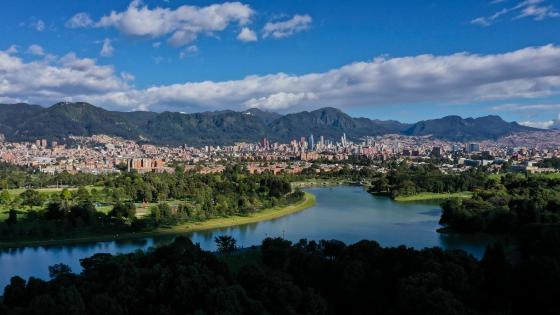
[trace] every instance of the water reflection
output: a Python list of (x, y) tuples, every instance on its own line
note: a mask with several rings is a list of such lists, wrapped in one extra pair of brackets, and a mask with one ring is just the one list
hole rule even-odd
[[(311, 240), (330, 239), (337, 239), (349, 244), (365, 239), (375, 240), (383, 246), (398, 246), (402, 244), (417, 248), (440, 246), (447, 249), (463, 249), (480, 259), (486, 246), (494, 239), (490, 236), (478, 235), (448, 235), (435, 233), (439, 226), (438, 222), (441, 211), (437, 203), (396, 203), (387, 198), (372, 196), (358, 186), (336, 186), (305, 189), (317, 196), (317, 205), (306, 210), (284, 217), (268, 221), (232, 227), (189, 233), (185, 234), (204, 249), (215, 250), (214, 237), (221, 235), (230, 235), (237, 239), (239, 245), (245, 247), (259, 244), (267, 236), (281, 236), (295, 242), (303, 238)], [(97, 253), (128, 253), (170, 243), (174, 236), (162, 236), (137, 239), (88, 243), (63, 246), (39, 246), (0, 250), (0, 291), (9, 281), (10, 277), (17, 274), (25, 278), (32, 276), (48, 279), (48, 266), (61, 262), (70, 266), (75, 273), (81, 271), (79, 260)]]

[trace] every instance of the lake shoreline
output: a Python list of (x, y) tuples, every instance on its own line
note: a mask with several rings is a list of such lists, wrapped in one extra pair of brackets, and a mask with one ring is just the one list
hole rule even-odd
[(167, 228), (161, 227), (152, 231), (140, 232), (133, 232), (121, 234), (94, 234), (89, 236), (61, 239), (21, 241), (4, 242), (0, 242), (0, 249), (12, 249), (26, 247), (51, 246), (56, 246), (96, 242), (103, 242), (134, 239), (147, 237), (177, 235), (211, 229), (237, 226), (271, 220), (295, 213), (306, 209), (316, 204), (316, 197), (312, 194), (305, 192), (304, 199), (294, 204), (283, 207), (278, 207), (265, 209), (254, 214), (246, 216), (234, 216), (218, 218), (214, 218), (200, 222), (190, 222), (174, 226)]

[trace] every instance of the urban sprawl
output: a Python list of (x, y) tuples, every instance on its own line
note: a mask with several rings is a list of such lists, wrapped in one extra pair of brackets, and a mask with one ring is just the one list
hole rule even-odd
[[(435, 139), (429, 136), (421, 137), (411, 137), (399, 135), (389, 135), (365, 138), (355, 142), (349, 140), (344, 133), (339, 139), (326, 139), (322, 136), (309, 135), (286, 143), (270, 142), (267, 138), (263, 138), (257, 143), (247, 143), (243, 142), (227, 146), (206, 146), (202, 147), (178, 146), (158, 146), (150, 144), (142, 144), (120, 138), (103, 135), (96, 135), (89, 137), (69, 137), (68, 145), (37, 138), (35, 142), (8, 142), (0, 134), (0, 161), (21, 166), (31, 167), (45, 173), (76, 172), (99, 174), (125, 171), (152, 172), (174, 172), (173, 165), (184, 164), (186, 169), (204, 173), (215, 173), (224, 170), (224, 161), (244, 161), (252, 174), (268, 171), (275, 173), (298, 173), (305, 169), (313, 166), (317, 172), (327, 172), (340, 169), (344, 162), (352, 158), (366, 158), (383, 161), (390, 160), (402, 161), (406, 159), (412, 163), (425, 163), (435, 158), (441, 159), (440, 169), (445, 172), (460, 171), (479, 166), (486, 166), (491, 170), (500, 170), (506, 165), (510, 170), (532, 172), (554, 172), (554, 169), (540, 168), (536, 166), (538, 162), (548, 158), (560, 157), (560, 131), (545, 131), (541, 132), (519, 133), (495, 140), (462, 143)], [(361, 166), (351, 165), (357, 169)]]

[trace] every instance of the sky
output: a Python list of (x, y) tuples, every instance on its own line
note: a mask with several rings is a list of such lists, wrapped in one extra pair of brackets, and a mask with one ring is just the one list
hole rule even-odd
[(61, 101), (84, 101), (107, 109), (123, 111), (139, 110), (193, 112), (229, 109), (242, 110), (253, 107), (282, 113), (295, 112), (329, 106), (339, 108), (353, 116), (411, 122), (451, 115), (470, 117), (497, 115), (529, 125), (546, 128), (559, 125), (560, 99), (560, 0), (385, 1), (299, 0), (230, 2), (167, 0), (122, 1), (20, 0), (3, 2), (0, 18), (0, 103), (23, 102), (48, 106)]

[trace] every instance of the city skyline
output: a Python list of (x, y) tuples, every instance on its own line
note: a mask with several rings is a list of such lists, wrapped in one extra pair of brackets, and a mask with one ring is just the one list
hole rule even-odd
[(329, 106), (339, 108), (352, 116), (398, 120), (408, 122), (451, 115), (478, 117), (491, 114), (541, 128), (548, 128), (555, 124), (560, 110), (560, 49), (557, 41), (560, 23), (559, 6), (553, 1), (539, 0), (509, 1), (475, 1), (465, 4), (436, 1), (420, 1), (413, 3), (372, 3), (350, 2), (341, 7), (333, 0), (319, 4), (306, 1), (286, 1), (278, 4), (261, 1), (224, 2), (214, 1), (120, 1), (105, 3), (63, 1), (36, 3), (25, 1), (5, 5), (0, 43), (0, 103), (26, 102), (46, 106), (61, 101), (85, 101), (108, 109), (125, 111), (136, 110), (195, 112), (227, 109), (242, 110), (253, 107), (282, 113), (295, 112)]

